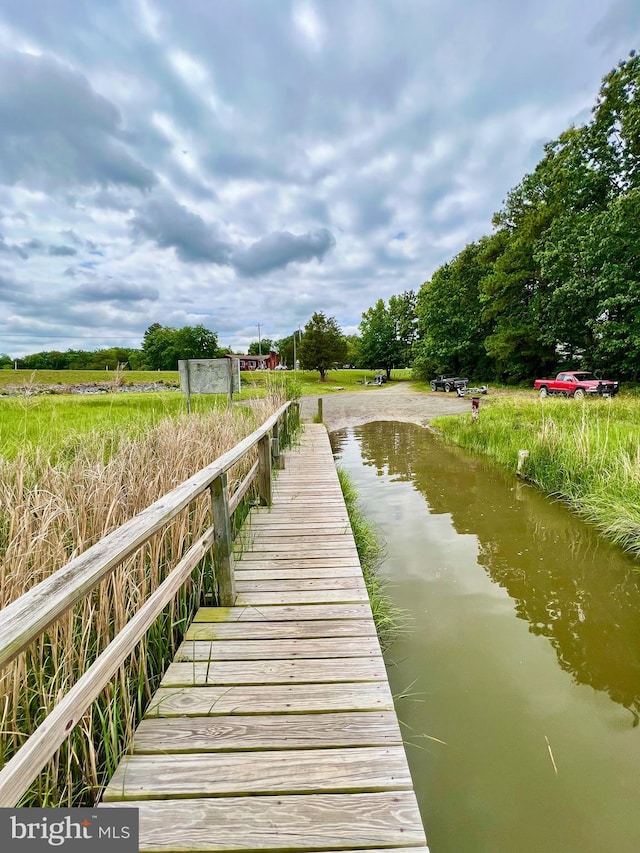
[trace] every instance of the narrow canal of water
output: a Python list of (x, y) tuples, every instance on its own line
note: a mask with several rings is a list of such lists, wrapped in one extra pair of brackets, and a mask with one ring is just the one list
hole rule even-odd
[(380, 527), (388, 547), (383, 569), (392, 599), (406, 611), (405, 631), (385, 655), (431, 853), (638, 853), (640, 846), (640, 607), (640, 565), (603, 540), (561, 506), (484, 461), (445, 445), (423, 428), (408, 424), (381, 422), (331, 434), (337, 464), (348, 471), (358, 489), (364, 511)]

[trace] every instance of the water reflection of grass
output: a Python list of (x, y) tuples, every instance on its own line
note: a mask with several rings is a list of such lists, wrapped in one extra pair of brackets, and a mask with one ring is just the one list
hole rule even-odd
[(548, 493), (563, 498), (585, 518), (599, 527), (606, 536), (635, 554), (640, 556), (640, 502), (638, 498), (640, 483), (640, 401), (634, 398), (592, 399), (579, 403), (573, 400), (548, 400), (500, 399), (483, 408), (477, 423), (472, 423), (470, 415), (436, 419), (433, 423), (447, 441), (486, 455), (515, 471), (519, 449), (530, 451), (522, 474)]

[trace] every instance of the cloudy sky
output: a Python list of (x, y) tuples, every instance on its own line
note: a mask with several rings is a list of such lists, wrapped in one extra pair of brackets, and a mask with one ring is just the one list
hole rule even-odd
[(0, 350), (15, 356), (46, 349), (140, 346), (144, 330), (153, 322), (177, 327), (201, 323), (218, 334), (220, 344), (242, 349), (259, 335), (277, 338), (290, 333), (318, 310), (335, 317), (346, 332), (356, 331), (362, 313), (377, 300), (419, 285), (468, 242), (491, 231), (491, 217), (511, 187), (540, 160), (543, 144), (569, 126), (587, 121), (602, 76), (640, 42), (640, 2), (631, 0), (0, 0)]

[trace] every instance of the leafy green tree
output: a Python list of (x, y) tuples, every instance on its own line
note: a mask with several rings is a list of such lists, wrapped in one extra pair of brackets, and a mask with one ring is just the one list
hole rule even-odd
[(327, 371), (345, 362), (347, 351), (347, 344), (334, 317), (327, 318), (323, 312), (316, 312), (305, 326), (298, 348), (298, 356), (303, 369), (318, 370), (321, 382), (325, 382)]
[(219, 352), (217, 337), (215, 333), (207, 329), (202, 325), (192, 326), (186, 326), (180, 329), (162, 326), (158, 323), (154, 323), (145, 332), (143, 342), (143, 362), (146, 369), (157, 370), (177, 370), (177, 360), (195, 358), (214, 358), (218, 356)]
[(273, 349), (275, 352), (275, 346), (274, 341), (268, 338), (262, 338), (261, 341), (252, 342), (249, 346), (248, 351), (248, 355), (268, 355)]
[(361, 334), (360, 355), (360, 361), (363, 367), (370, 369), (384, 369), (388, 378), (390, 378), (390, 372), (399, 357), (399, 347), (394, 319), (384, 301), (380, 298), (377, 303), (362, 314), (362, 320), (359, 326)]
[(8, 369), (13, 367), (14, 365), (12, 358), (8, 354), (4, 353), (0, 353), (0, 369)]
[(417, 337), (417, 297), (414, 291), (410, 290), (389, 298), (388, 309), (394, 324), (397, 347), (397, 357), (396, 366), (406, 367), (411, 365), (413, 358), (413, 346)]
[(363, 367), (362, 361), (361, 348), (362, 340), (360, 336), (356, 334), (345, 336), (347, 347), (346, 363), (358, 367)]
[(274, 349), (279, 353), (281, 365), (282, 364), (288, 367), (294, 367), (294, 356), (293, 335), (291, 335), (274, 342)]
[(487, 256), (488, 237), (476, 243), (471, 243), (453, 260), (436, 270), (430, 281), (426, 282), (419, 291), (417, 303), (418, 342), (415, 346), (414, 372), (417, 377), (427, 380), (437, 374), (445, 372), (485, 379), (492, 375), (494, 366), (485, 349), (484, 341), (492, 329), (491, 322), (483, 319), (484, 305), (481, 298), (481, 282), (491, 272), (491, 263)]

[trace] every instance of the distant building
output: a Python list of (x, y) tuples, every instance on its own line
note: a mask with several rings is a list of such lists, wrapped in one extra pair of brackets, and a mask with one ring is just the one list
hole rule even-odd
[(226, 356), (236, 362), (237, 360), (241, 371), (272, 370), (276, 368), (280, 362), (279, 356), (276, 352), (272, 351), (267, 355), (237, 355), (233, 354)]

